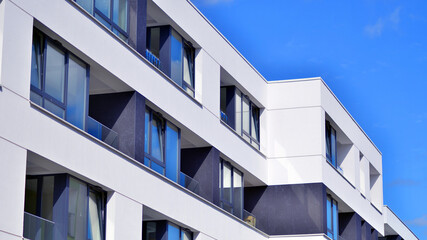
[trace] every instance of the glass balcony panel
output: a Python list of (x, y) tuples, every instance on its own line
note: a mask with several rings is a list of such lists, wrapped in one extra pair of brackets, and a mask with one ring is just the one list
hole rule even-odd
[(87, 132), (94, 137), (102, 141), (115, 148), (118, 148), (118, 133), (117, 133), (90, 117), (88, 117), (87, 120)]
[(256, 217), (252, 214), (249, 212), (245, 210), (243, 210), (243, 221), (250, 225), (254, 227), (256, 227)]
[(77, 5), (78, 4), (87, 11), (91, 14), (93, 14), (93, 0), (76, 0)]
[(23, 237), (32, 240), (53, 240), (53, 234), (54, 222), (36, 216), (28, 213), (24, 211), (24, 230)]
[(197, 194), (199, 194), (199, 183), (195, 180), (185, 174), (181, 172), (179, 181), (180, 185)]
[(152, 52), (147, 49), (146, 52), (146, 59), (150, 62), (155, 66), (158, 68), (160, 68), (160, 62), (159, 58), (156, 57)]

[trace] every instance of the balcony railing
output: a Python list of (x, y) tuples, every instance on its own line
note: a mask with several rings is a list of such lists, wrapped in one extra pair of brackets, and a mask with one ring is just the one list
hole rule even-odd
[(155, 66), (158, 68), (160, 68), (160, 59), (155, 56), (152, 52), (147, 49), (146, 52), (146, 59), (150, 62)]
[(256, 227), (256, 217), (254, 215), (243, 209), (243, 221), (250, 225), (254, 227)]
[(34, 215), (24, 212), (24, 230), (23, 234), (24, 238), (32, 240), (53, 240), (53, 234), (54, 222), (50, 221)]
[(112, 130), (90, 117), (88, 117), (87, 126), (87, 132), (91, 135), (115, 148), (118, 148), (118, 133)]
[(195, 180), (185, 174), (181, 172), (180, 173), (179, 184), (184, 187), (193, 192), (197, 194), (199, 194), (199, 183)]

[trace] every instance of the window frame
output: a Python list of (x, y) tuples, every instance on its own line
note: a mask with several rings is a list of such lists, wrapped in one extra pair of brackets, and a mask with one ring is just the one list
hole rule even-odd
[[(121, 39), (126, 42), (129, 40), (130, 22), (129, 0), (125, 0), (127, 1), (127, 20), (126, 18), (127, 24), (127, 29), (125, 30), (123, 29), (115, 23), (114, 22), (113, 18), (114, 8), (114, 1), (118, 1), (116, 0), (109, 0), (110, 8), (109, 15), (110, 13), (110, 18), (104, 15), (101, 11), (96, 8), (96, 3), (94, 3), (98, 0), (92, 0), (92, 12), (87, 11), (87, 10), (82, 7), (87, 12), (96, 19), (101, 22), (102, 25), (109, 29), (116, 35)], [(96, 18), (95, 14), (96, 14), (101, 17), (103, 21), (107, 22), (110, 26), (110, 27), (104, 25), (101, 21)], [(122, 38), (117, 34), (113, 31), (116, 30), (126, 38), (126, 40)], [(71, 0), (80, 6), (82, 6), (76, 1), (78, 0)]]
[[(329, 121), (326, 121), (325, 134), (325, 143), (326, 153), (325, 153), (327, 161), (331, 164), (336, 168), (338, 167), (337, 158), (337, 133)], [(335, 136), (335, 141), (332, 141), (332, 137), (333, 133)], [(336, 151), (331, 151), (334, 149)]]
[[(257, 144), (258, 148), (256, 149), (260, 149), (260, 121), (260, 108), (257, 107), (250, 99), (248, 95), (242, 94), (244, 93), (237, 88), (236, 87), (235, 94), (238, 94), (240, 91), (241, 101), (240, 105), (241, 104), (240, 108), (241, 112), (241, 119), (240, 117), (241, 123), (241, 133), (239, 133), (251, 146), (256, 147), (252, 145), (254, 144), (253, 143)], [(245, 98), (248, 101), (249, 105), (249, 133), (244, 130), (243, 125), (243, 115), (244, 117), (243, 104)], [(252, 120), (251, 122), (253, 112), (253, 108), (257, 108), (258, 110), (258, 128), (256, 134), (259, 139), (255, 139), (251, 134), (253, 126), (252, 125)], [(245, 139), (245, 137), (249, 138), (249, 141)]]
[[(89, 93), (90, 71), (90, 67), (87, 63), (77, 56), (69, 51), (64, 47), (58, 41), (53, 39), (40, 31), (34, 28), (33, 31), (33, 45), (34, 43), (34, 36), (36, 35), (42, 39), (43, 50), (41, 54), (42, 65), (40, 71), (40, 84), (41, 88), (40, 89), (30, 83), (30, 91), (41, 97), (41, 104), (40, 106), (46, 109), (45, 104), (46, 100), (60, 108), (64, 111), (64, 115), (63, 119), (68, 122), (67, 113), (68, 86), (69, 70), (69, 61), (71, 57), (76, 59), (85, 65), (86, 73), (86, 83), (85, 108), (83, 128), (82, 130), (87, 131), (87, 122), (89, 107)], [(64, 52), (64, 84), (63, 95), (64, 101), (62, 102), (49, 94), (45, 90), (46, 84), (46, 80), (47, 48), (48, 44), (53, 46)]]
[[(48, 174), (44, 175), (26, 175), (26, 180), (37, 179), (37, 189), (36, 196), (37, 194), (36, 203), (36, 216), (41, 218), (42, 204), (43, 200), (42, 198), (43, 186), (43, 182), (45, 177), (54, 177), (54, 189), (56, 188), (57, 184), (61, 184), (56, 182), (58, 176), (64, 176), (65, 178), (65, 187), (63, 191), (65, 192), (66, 198), (64, 203), (66, 207), (67, 215), (69, 210), (69, 202), (70, 180), (72, 178), (78, 182), (82, 183), (86, 185), (86, 207), (87, 205), (86, 213), (87, 219), (89, 216), (89, 196), (90, 192), (94, 192), (102, 196), (101, 212), (102, 226), (102, 234), (101, 239), (105, 240), (106, 236), (106, 219), (107, 197), (107, 192), (102, 189), (101, 187), (93, 185), (71, 175), (67, 174)], [(68, 220), (69, 222), (68, 216), (65, 216), (67, 222), (66, 233), (65, 233), (68, 237), (69, 225)], [(89, 225), (89, 218), (88, 218), (86, 229), (85, 235), (87, 240)], [(53, 221), (48, 219), (44, 219), (46, 220), (53, 223)], [(62, 184), (64, 184), (62, 180)], [(54, 206), (51, 207), (54, 208)]]
[[(163, 172), (162, 175), (166, 177), (167, 157), (166, 155), (167, 153), (166, 145), (167, 141), (167, 133), (166, 135), (167, 124), (170, 124), (175, 127), (178, 131), (178, 147), (177, 145), (178, 151), (178, 157), (176, 182), (179, 183), (181, 175), (180, 173), (181, 165), (181, 155), (180, 151), (181, 147), (181, 129), (177, 126), (171, 122), (164, 118), (163, 118), (161, 114), (156, 112), (147, 106), (146, 105), (145, 111), (149, 113), (149, 120), (148, 127), (149, 125), (148, 133), (148, 153), (145, 148), (145, 142), (144, 144), (144, 160), (143, 164), (153, 170), (157, 172), (156, 170), (152, 168), (152, 162), (153, 162), (163, 168)], [(160, 139), (162, 142), (162, 155), (163, 161), (156, 158), (152, 155), (152, 121), (154, 117), (161, 121), (161, 131), (162, 135)], [(145, 131), (145, 125), (143, 130)], [(145, 141), (145, 135), (143, 140)], [(147, 134), (146, 132), (143, 134)], [(144, 120), (145, 122), (145, 115)]]
[[(331, 227), (331, 229), (329, 229), (328, 224), (328, 216), (326, 216), (326, 222), (327, 220), (326, 229), (327, 230), (326, 232), (327, 236), (334, 240), (338, 240), (339, 236), (339, 219), (338, 202), (329, 194), (327, 194), (326, 199), (326, 208), (328, 209), (329, 207), (331, 215), (330, 217), (331, 223), (330, 221)], [(334, 214), (334, 207), (336, 207), (336, 217)], [(328, 200), (330, 200), (330, 204), (328, 207)], [(326, 215), (328, 212), (326, 209)]]
[[(228, 161), (224, 160), (221, 157), (220, 164), (220, 174), (219, 172), (220, 180), (220, 207), (226, 211), (229, 212), (223, 208), (225, 207), (223, 206), (229, 206), (231, 210), (231, 215), (232, 213), (235, 217), (236, 216), (235, 212), (236, 210), (234, 204), (234, 171), (236, 171), (240, 173), (242, 178), (241, 186), (242, 190), (241, 199), (242, 197), (242, 202), (241, 206), (242, 206), (240, 214), (241, 218), (243, 218), (244, 202), (244, 173), (236, 168), (230, 163)], [(231, 202), (228, 202), (228, 200), (224, 199), (224, 165), (226, 165), (230, 167), (231, 175), (231, 192), (230, 190), (231, 198)]]

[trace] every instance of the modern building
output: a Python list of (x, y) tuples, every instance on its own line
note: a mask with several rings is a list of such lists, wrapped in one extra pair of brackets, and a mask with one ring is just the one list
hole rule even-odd
[(268, 82), (188, 0), (0, 0), (0, 239), (63, 240), (164, 240), (168, 239), (225, 240), (245, 239), (256, 240), (332, 239), (337, 240), (418, 239), (383, 202), (382, 155), (321, 78), (302, 79)]

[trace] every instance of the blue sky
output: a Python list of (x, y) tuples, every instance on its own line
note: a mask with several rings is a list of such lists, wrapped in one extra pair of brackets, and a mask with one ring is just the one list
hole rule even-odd
[(427, 1), (383, 0), (340, 1), (302, 0), (191, 0), (199, 9), (253, 65), (268, 80), (273, 80), (321, 76), (378, 147), (383, 154), (384, 200), (417, 235), (421, 239), (427, 239), (427, 93), (427, 14)]

